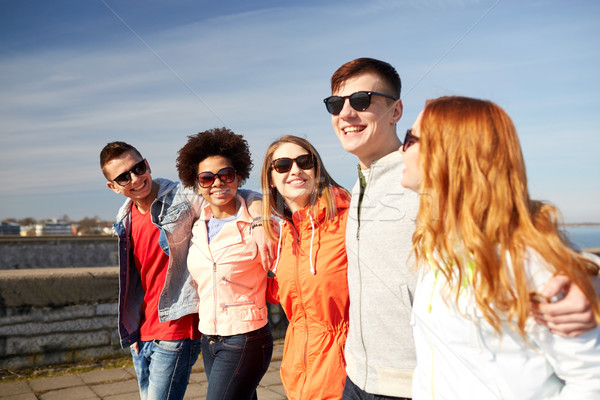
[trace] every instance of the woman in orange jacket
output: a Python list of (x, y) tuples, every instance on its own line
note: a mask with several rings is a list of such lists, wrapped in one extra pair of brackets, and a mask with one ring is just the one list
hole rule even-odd
[(344, 346), (348, 330), (349, 300), (347, 278), (347, 261), (345, 245), (345, 230), (350, 200), (350, 194), (335, 182), (327, 172), (316, 149), (306, 140), (295, 136), (284, 136), (270, 145), (265, 156), (261, 177), (263, 192), (263, 219), (268, 220), (272, 214), (280, 219), (280, 234), (279, 239), (269, 224), (265, 224), (265, 232), (274, 240), (278, 240), (278, 258), (274, 270), (276, 277), (270, 296), (280, 301), (289, 321), (280, 373), (288, 399), (341, 399), (346, 375), (345, 369)]

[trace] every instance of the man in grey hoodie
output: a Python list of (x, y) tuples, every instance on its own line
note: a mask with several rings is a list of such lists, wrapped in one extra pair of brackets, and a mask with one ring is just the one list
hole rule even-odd
[(403, 106), (400, 99), (401, 81), (395, 69), (387, 63), (369, 58), (361, 58), (345, 64), (337, 70), (331, 79), (333, 96), (324, 100), (332, 117), (332, 125), (344, 149), (359, 157), (359, 179), (353, 190), (347, 226), (346, 242), (348, 261), (348, 277), (350, 296), (350, 326), (345, 351), (348, 375), (343, 398), (352, 399), (369, 398), (367, 394), (375, 394), (384, 398), (410, 398), (412, 373), (416, 362), (410, 319), (412, 298), (416, 280), (409, 257), (412, 244), (411, 240), (418, 208), (418, 196), (400, 185), (403, 167), (402, 156), (398, 151), (401, 142), (396, 133), (396, 124), (402, 116)]
[[(403, 106), (400, 99), (401, 83), (399, 75), (389, 63), (369, 58), (360, 58), (342, 65), (331, 77), (332, 95), (324, 100), (328, 111), (332, 114), (332, 125), (337, 136), (345, 150), (357, 156), (359, 160), (359, 178), (353, 189), (346, 234), (350, 304), (349, 332), (345, 348), (348, 375), (343, 395), (344, 400), (381, 399), (405, 399), (411, 397), (412, 374), (416, 361), (411, 323), (411, 308), (416, 279), (410, 258), (415, 221), (419, 205), (419, 196), (399, 185), (404, 167), (399, 149), (401, 142), (396, 133), (396, 125), (402, 116)], [(542, 304), (533, 308), (545, 313), (540, 318), (545, 320), (551, 331), (567, 336), (574, 336), (593, 328), (596, 324), (589, 305), (577, 287), (557, 277), (547, 286), (544, 294), (549, 298), (563, 290), (569, 300), (554, 304)]]

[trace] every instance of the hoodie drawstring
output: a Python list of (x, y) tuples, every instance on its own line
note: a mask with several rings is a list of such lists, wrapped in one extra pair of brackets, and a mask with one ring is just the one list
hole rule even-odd
[(276, 259), (274, 267), (273, 266), (272, 271), (275, 275), (276, 272), (280, 257), (281, 248), (283, 232), (283, 225), (284, 227), (286, 221), (284, 220), (280, 220), (279, 223), (279, 236), (277, 250), (276, 255)]
[[(313, 259), (313, 252), (315, 233), (315, 228), (313, 218), (309, 213), (309, 218), (311, 225), (311, 235), (309, 256), (310, 272), (314, 275), (316, 275), (316, 270), (314, 266)], [(283, 227), (286, 222), (285, 220), (280, 220), (279, 224), (280, 226), (280, 233), (278, 243), (277, 252), (277, 256), (275, 264), (272, 270), (273, 273), (276, 273), (279, 261), (281, 249)]]
[(310, 221), (311, 225), (311, 231), (310, 250), (309, 254), (310, 272), (314, 275), (316, 275), (316, 271), (313, 262), (313, 255), (312, 257), (313, 251), (313, 245), (315, 233), (315, 229), (313, 220), (312, 215), (309, 214)]

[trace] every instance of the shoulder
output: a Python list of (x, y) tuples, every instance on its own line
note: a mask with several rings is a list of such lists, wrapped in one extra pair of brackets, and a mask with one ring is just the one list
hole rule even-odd
[(236, 220), (239, 221), (245, 222), (249, 224), (253, 223), (253, 219), (248, 210), (248, 207), (246, 202), (242, 195), (238, 194), (236, 194), (236, 200), (239, 204), (239, 208)]
[[(548, 280), (554, 275), (553, 268), (540, 254), (531, 248), (527, 248), (523, 257), (523, 268), (529, 289), (534, 291), (539, 290), (544, 287)], [(509, 255), (507, 253), (507, 258), (510, 264), (510, 267), (513, 268)]]
[(403, 164), (403, 157), (401, 152), (399, 151), (394, 151), (384, 156), (378, 160), (373, 164), (378, 165), (391, 165), (393, 166), (399, 164)]
[(159, 188), (158, 193), (158, 197), (160, 197), (164, 196), (169, 193), (174, 191), (178, 189), (179, 184), (176, 182), (163, 178), (157, 178), (152, 181), (157, 184), (158, 184)]
[(126, 199), (125, 201), (117, 213), (116, 220), (117, 223), (121, 222), (126, 216), (130, 213), (133, 202), (131, 199), (127, 198)]

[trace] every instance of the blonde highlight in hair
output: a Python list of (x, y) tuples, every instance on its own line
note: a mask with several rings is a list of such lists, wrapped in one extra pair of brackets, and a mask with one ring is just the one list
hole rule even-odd
[[(303, 138), (291, 135), (285, 135), (270, 144), (266, 152), (261, 172), (261, 183), (263, 195), (263, 220), (267, 220), (273, 215), (279, 218), (292, 222), (292, 215), (291, 211), (287, 206), (283, 198), (276, 188), (272, 179), (272, 164), (274, 152), (278, 149), (281, 144), (286, 143), (296, 144), (308, 152), (314, 157), (315, 163), (315, 190), (311, 194), (308, 205), (309, 205), (311, 214), (315, 214), (317, 205), (320, 199), (324, 200), (325, 208), (325, 219), (333, 219), (337, 213), (334, 187), (342, 189), (349, 196), (348, 192), (337, 183), (329, 174), (326, 170), (319, 154), (312, 144), (307, 140)], [(265, 231), (271, 240), (276, 239), (276, 235), (273, 230), (270, 224), (263, 224)]]
[[(413, 249), (419, 264), (430, 263), (444, 275), (447, 282), (470, 282), (477, 305), (488, 322), (500, 333), (501, 317), (505, 316), (515, 331), (524, 336), (526, 320), (530, 314), (529, 293), (524, 268), (527, 247), (533, 249), (551, 265), (555, 273), (565, 275), (582, 290), (590, 303), (596, 319), (600, 323), (600, 306), (588, 275), (598, 273), (597, 266), (567, 246), (558, 229), (558, 210), (552, 205), (530, 200), (523, 156), (514, 124), (504, 110), (492, 102), (464, 97), (444, 97), (426, 102), (420, 125), (420, 166), (423, 172), (423, 192), (435, 192), (433, 196), (421, 196), (417, 228), (413, 237)], [(460, 285), (454, 286), (453, 297), (458, 301)]]

